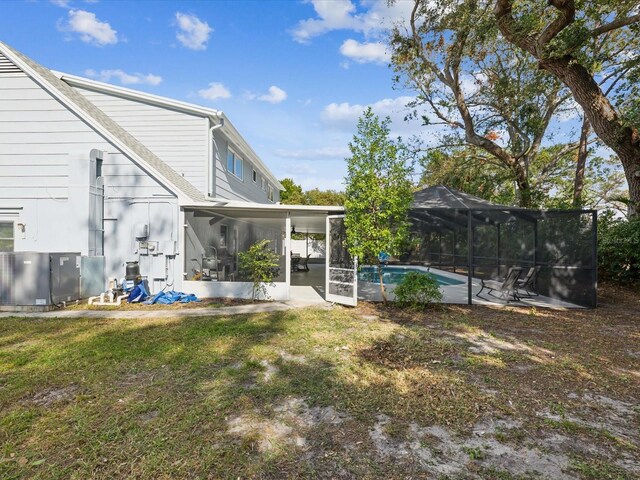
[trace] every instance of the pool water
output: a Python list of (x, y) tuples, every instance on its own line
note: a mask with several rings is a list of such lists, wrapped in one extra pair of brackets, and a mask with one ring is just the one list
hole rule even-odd
[[(386, 285), (397, 285), (401, 282), (406, 274), (411, 271), (422, 273), (427, 273), (434, 276), (440, 286), (460, 285), (466, 282), (458, 280), (432, 272), (427, 272), (424, 268), (398, 267), (388, 266), (390, 267), (383, 267), (383, 283)], [(361, 281), (375, 283), (379, 284), (379, 278), (378, 267), (370, 266), (366, 266), (361, 268), (358, 274), (358, 280)]]

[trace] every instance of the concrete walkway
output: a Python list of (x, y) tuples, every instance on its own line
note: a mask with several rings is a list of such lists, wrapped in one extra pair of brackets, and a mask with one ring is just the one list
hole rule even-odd
[(84, 310), (80, 309), (58, 310), (43, 312), (0, 312), (0, 318), (16, 317), (21, 318), (146, 318), (161, 318), (234, 315), (284, 311), (292, 309), (312, 307), (321, 308), (331, 308), (332, 304), (325, 301), (323, 297), (316, 292), (312, 286), (290, 286), (291, 297), (290, 301), (248, 304), (224, 307), (210, 308), (159, 309), (115, 310)]
[(16, 317), (21, 318), (101, 318), (163, 318), (205, 316), (218, 316), (248, 314), (268, 312), (286, 311), (297, 306), (279, 302), (271, 302), (214, 308), (193, 308), (158, 310), (160, 309), (148, 310), (57, 310), (45, 312), (0, 312), (0, 318)]

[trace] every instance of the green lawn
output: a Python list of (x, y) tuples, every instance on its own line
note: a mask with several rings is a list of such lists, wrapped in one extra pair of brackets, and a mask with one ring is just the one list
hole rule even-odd
[(558, 478), (640, 478), (639, 450), (640, 322), (616, 305), (593, 311), (551, 313), (542, 311), (448, 308), (410, 315), (395, 310), (365, 306), (357, 309), (303, 310), (244, 316), (145, 320), (44, 320), (2, 319), (0, 327), (0, 478), (458, 478)]

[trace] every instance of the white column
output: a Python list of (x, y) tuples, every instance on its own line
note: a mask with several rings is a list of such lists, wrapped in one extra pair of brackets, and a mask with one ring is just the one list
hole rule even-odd
[(289, 293), (291, 282), (291, 223), (290, 212), (287, 212), (287, 215), (285, 223), (285, 271), (287, 290), (287, 297), (289, 297)]

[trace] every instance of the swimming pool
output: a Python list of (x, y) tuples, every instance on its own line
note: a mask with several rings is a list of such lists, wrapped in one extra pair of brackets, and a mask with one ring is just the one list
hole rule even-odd
[[(383, 283), (386, 285), (396, 285), (400, 283), (406, 274), (410, 271), (429, 274), (436, 278), (440, 286), (462, 285), (466, 282), (459, 280), (433, 272), (428, 272), (426, 268), (422, 267), (402, 266), (387, 266), (383, 268)], [(378, 267), (374, 266), (363, 266), (358, 273), (358, 281), (369, 282), (379, 284), (379, 278)]]

